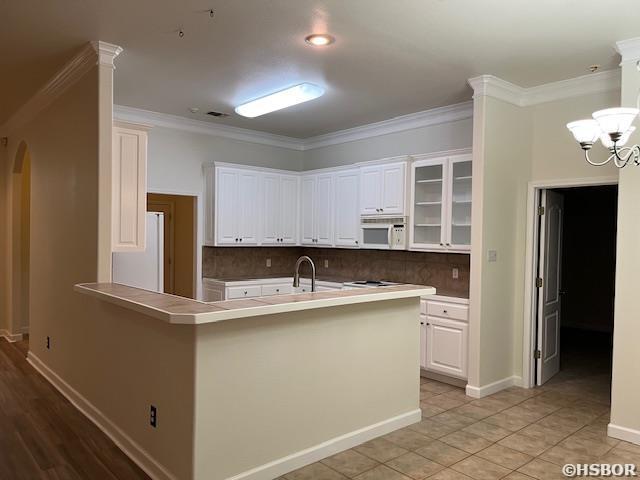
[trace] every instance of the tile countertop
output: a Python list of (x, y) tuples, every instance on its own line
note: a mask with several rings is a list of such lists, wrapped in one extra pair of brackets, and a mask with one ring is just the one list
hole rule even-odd
[(73, 286), (75, 291), (118, 305), (173, 324), (185, 324), (194, 325), (257, 316), (305, 310), (404, 298), (418, 297), (435, 294), (436, 288), (416, 285), (404, 285), (331, 291), (223, 301), (207, 303), (182, 297), (135, 288), (113, 283), (88, 283)]

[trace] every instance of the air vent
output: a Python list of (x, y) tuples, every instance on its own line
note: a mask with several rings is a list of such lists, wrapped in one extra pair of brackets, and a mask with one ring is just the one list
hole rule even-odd
[(206, 114), (214, 117), (221, 118), (228, 117), (229, 115), (229, 114), (221, 112), (215, 111), (210, 111)]

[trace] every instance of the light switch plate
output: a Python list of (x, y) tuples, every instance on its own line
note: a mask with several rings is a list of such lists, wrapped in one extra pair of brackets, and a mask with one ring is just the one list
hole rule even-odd
[(328, 268), (329, 267), (329, 263), (328, 259), (325, 259), (324, 262), (324, 268)]
[(489, 250), (488, 253), (488, 261), (491, 262), (497, 262), (497, 250)]
[(266, 260), (266, 267), (269, 267), (270, 269), (271, 265), (271, 260), (272, 259), (268, 258)]
[(454, 279), (458, 279), (459, 277), (459, 272), (458, 268), (453, 268), (452, 271), (452, 278)]

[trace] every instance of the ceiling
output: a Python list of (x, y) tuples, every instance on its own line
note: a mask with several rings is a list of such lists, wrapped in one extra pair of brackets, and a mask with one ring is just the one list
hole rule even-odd
[[(471, 99), (467, 78), (489, 73), (524, 87), (585, 75), (590, 64), (599, 64), (605, 69), (615, 68), (619, 60), (613, 49), (614, 41), (639, 36), (640, 12), (637, 0), (329, 0), (55, 0), (0, 0), (3, 22), (0, 38), (0, 122), (4, 123), (56, 70), (89, 40), (101, 40), (122, 46), (125, 50), (116, 60), (115, 103), (123, 105), (300, 138), (304, 138)], [(325, 86), (326, 94), (319, 99), (252, 120), (233, 114), (235, 105), (304, 81)], [(327, 32), (336, 37), (336, 43), (326, 48), (307, 47), (303, 37), (312, 32)], [(227, 119), (216, 119), (188, 112), (189, 107), (232, 113)], [(178, 28), (184, 29), (184, 38), (178, 37)]]

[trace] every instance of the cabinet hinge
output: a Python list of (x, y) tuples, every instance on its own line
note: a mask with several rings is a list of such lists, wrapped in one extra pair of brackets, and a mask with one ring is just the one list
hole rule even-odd
[(543, 206), (539, 206), (538, 209), (538, 215), (541, 216), (545, 214), (545, 207)]
[(541, 351), (539, 350), (535, 350), (534, 355), (534, 359), (540, 359), (541, 357)]
[(543, 279), (539, 277), (536, 280), (536, 286), (537, 288), (541, 288), (543, 285)]

